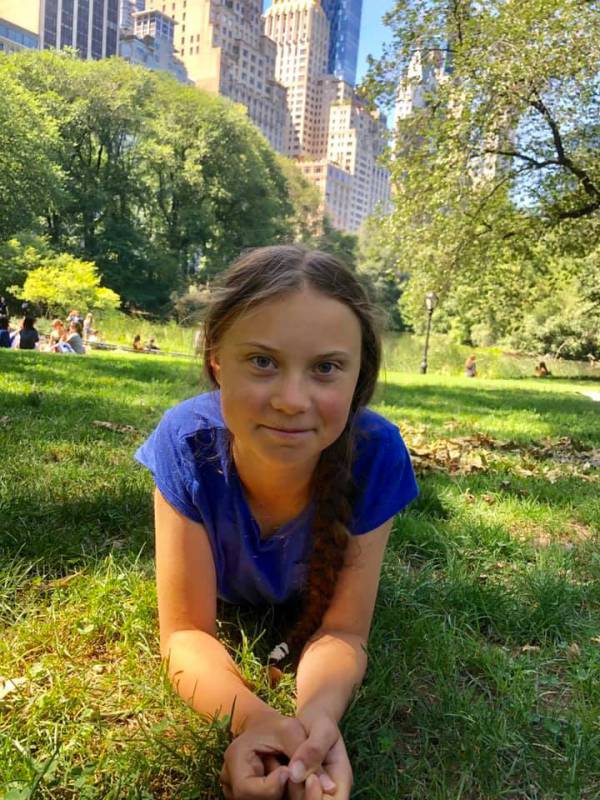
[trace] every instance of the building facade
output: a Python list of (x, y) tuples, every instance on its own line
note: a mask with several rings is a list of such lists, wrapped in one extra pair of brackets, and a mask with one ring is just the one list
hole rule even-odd
[(117, 54), (118, 44), (118, 30), (119, 0), (19, 0), (0, 0), (0, 13), (5, 20), (37, 35), (40, 49), (62, 49), (69, 47), (76, 49), (83, 59), (98, 59)]
[(35, 33), (12, 23), (0, 17), (0, 53), (14, 53), (24, 49), (39, 49), (39, 38)]
[(122, 17), (125, 24), (121, 30), (119, 46), (119, 54), (126, 60), (133, 64), (138, 64), (149, 69), (165, 71), (171, 74), (183, 83), (189, 83), (184, 63), (176, 56), (174, 49), (175, 21), (167, 15), (159, 11), (142, 11), (130, 11), (128, 15)]
[(294, 158), (302, 171), (320, 190), (324, 209), (335, 227), (350, 232), (357, 232), (365, 218), (374, 212), (378, 206), (387, 206), (390, 198), (389, 172), (378, 163), (387, 143), (387, 125), (384, 116), (370, 113), (357, 97), (353, 85), (329, 72), (331, 27), (325, 11), (319, 0), (275, 0), (265, 15), (265, 33), (277, 43), (276, 78), (287, 88), (291, 125), (288, 140), (287, 155)]
[(134, 19), (133, 14), (136, 12), (145, 10), (145, 0), (121, 0), (119, 11), (119, 28), (121, 35), (133, 34), (134, 30)]
[(147, 0), (146, 8), (160, 10), (172, 17), (178, 23), (175, 45), (191, 79), (197, 86), (211, 92), (218, 93), (244, 105), (250, 118), (262, 131), (273, 147), (282, 153), (286, 146), (288, 123), (286, 91), (275, 79), (276, 45), (263, 34), (262, 0)]
[(330, 38), (328, 64), (328, 72), (338, 78), (354, 86), (356, 82), (356, 75), (360, 35), (362, 8), (362, 0), (322, 0), (323, 7), (330, 24)]

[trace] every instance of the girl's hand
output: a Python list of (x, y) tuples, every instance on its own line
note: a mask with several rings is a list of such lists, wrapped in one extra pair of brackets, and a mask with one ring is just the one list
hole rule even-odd
[(278, 756), (282, 755), (290, 758), (307, 738), (306, 731), (299, 720), (281, 715), (273, 711), (247, 722), (242, 733), (234, 740), (225, 752), (223, 768), (220, 777), (222, 789), (226, 800), (282, 800), (289, 777), (289, 768), (278, 763)]
[(305, 783), (305, 800), (349, 800), (353, 779), (352, 771), (344, 742), (336, 722), (328, 716), (309, 713), (298, 716), (308, 736), (293, 754), (289, 765), (290, 779), (290, 797), (303, 796), (296, 794), (297, 784)]

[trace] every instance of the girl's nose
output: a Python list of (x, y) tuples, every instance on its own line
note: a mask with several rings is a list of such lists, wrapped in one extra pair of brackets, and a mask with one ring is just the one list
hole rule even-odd
[(290, 376), (281, 380), (273, 393), (271, 400), (271, 404), (275, 410), (291, 415), (306, 412), (310, 407), (310, 400), (306, 383), (302, 378), (297, 378)]

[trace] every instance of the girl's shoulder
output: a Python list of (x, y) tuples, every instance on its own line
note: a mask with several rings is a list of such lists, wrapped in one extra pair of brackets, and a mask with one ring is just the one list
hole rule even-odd
[(166, 411), (158, 425), (169, 432), (173, 438), (179, 440), (193, 436), (204, 430), (212, 430), (226, 427), (222, 416), (219, 390), (194, 396), (180, 403)]

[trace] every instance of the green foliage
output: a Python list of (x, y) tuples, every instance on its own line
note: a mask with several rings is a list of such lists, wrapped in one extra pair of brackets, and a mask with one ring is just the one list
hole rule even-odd
[(373, 99), (389, 98), (400, 80), (406, 85), (406, 68), (419, 53), (426, 70), (446, 68), (433, 86), (422, 87), (424, 104), (411, 115), (399, 120), (391, 165), (394, 209), (388, 232), (398, 260), (412, 276), (401, 302), (403, 317), (416, 325), (421, 317), (424, 293), (435, 289), (443, 303), (436, 320), (444, 329), (462, 331), (465, 339), (500, 340), (513, 335), (528, 312), (559, 286), (562, 294), (577, 291), (583, 281), (572, 282), (572, 274), (561, 283), (553, 265), (570, 257), (582, 259), (597, 247), (600, 215), (600, 157), (597, 145), (600, 98), (598, 79), (600, 72), (600, 16), (597, 3), (574, 0), (533, 0), (523, 3), (494, 0), (487, 3), (398, 0), (386, 18), (395, 35), (384, 59), (374, 64), (363, 89)]
[(293, 211), (289, 222), (295, 242), (310, 244), (323, 233), (323, 216), (321, 210), (321, 195), (315, 184), (308, 180), (294, 161), (283, 156), (277, 156), (277, 163), (287, 183), (287, 188)]
[(0, 157), (0, 242), (32, 224), (37, 214), (42, 212), (47, 201), (55, 195), (59, 178), (59, 169), (53, 161), (53, 153), (57, 139), (55, 122), (46, 116), (37, 97), (11, 76), (7, 68), (10, 57), (0, 54)]
[[(0, 62), (0, 74), (13, 110), (23, 101), (18, 115), (0, 113), (0, 143), (7, 140), (4, 176), (11, 176), (19, 164), (32, 163), (31, 175), (21, 188), (15, 184), (15, 211), (1, 216), (0, 241), (36, 220), (37, 231), (47, 236), (51, 248), (96, 263), (105, 284), (121, 296), (126, 307), (139, 307), (161, 313), (170, 309), (172, 298), (195, 278), (209, 279), (245, 248), (276, 242), (297, 235), (296, 227), (313, 201), (297, 188), (291, 167), (278, 158), (240, 106), (178, 82), (170, 76), (134, 67), (117, 58), (87, 62), (65, 53), (24, 51)], [(43, 155), (56, 185), (48, 186), (36, 165)], [(25, 149), (20, 157), (16, 151), (16, 143)], [(0, 196), (11, 193), (0, 184)], [(43, 144), (51, 136), (52, 147)], [(21, 126), (31, 126), (20, 135)]]
[(121, 299), (113, 290), (100, 286), (100, 279), (95, 264), (77, 259), (65, 253), (47, 257), (44, 261), (44, 265), (28, 273), (22, 288), (15, 286), (9, 288), (16, 298), (28, 300), (41, 306), (52, 315), (66, 314), (70, 308), (107, 310), (118, 308)]
[(7, 287), (14, 285), (22, 286), (29, 272), (39, 267), (46, 258), (51, 255), (51, 250), (46, 239), (27, 233), (23, 233), (0, 244), (0, 281), (1, 293), (6, 295), (9, 300), (12, 296)]
[(400, 312), (399, 303), (408, 274), (398, 260), (390, 228), (391, 218), (383, 216), (373, 216), (366, 220), (361, 230), (358, 243), (358, 272), (367, 278), (377, 303), (385, 312), (387, 330), (401, 331), (407, 328)]
[(353, 270), (356, 270), (357, 259), (358, 237), (354, 234), (344, 232), (334, 228), (329, 218), (325, 216), (323, 223), (322, 233), (311, 241), (311, 245), (317, 249), (330, 253), (336, 257)]

